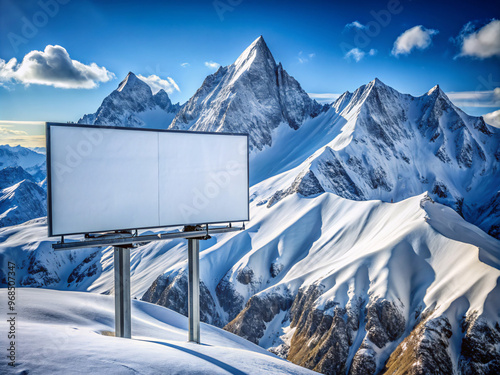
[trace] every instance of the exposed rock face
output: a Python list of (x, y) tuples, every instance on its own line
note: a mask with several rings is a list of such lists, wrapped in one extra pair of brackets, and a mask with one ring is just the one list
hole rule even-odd
[(305, 197), (310, 196), (317, 194), (325, 192), (320, 183), (312, 171), (308, 171), (301, 175), (297, 176), (293, 184), (287, 189), (285, 191), (279, 190), (269, 199), (267, 207), (271, 207), (276, 203), (283, 199), (287, 196), (296, 193), (298, 193)]
[(141, 127), (165, 129), (169, 126), (173, 118), (180, 108), (179, 104), (172, 104), (166, 92), (162, 89), (153, 95), (152, 91), (148, 84), (141, 80), (133, 73), (130, 71), (126, 78), (120, 83), (119, 87), (104, 99), (101, 105), (95, 113), (85, 115), (77, 122), (83, 124), (89, 124), (132, 127)]
[(98, 260), (99, 251), (96, 251), (87, 257), (76, 267), (74, 269), (68, 277), (67, 279), (68, 285), (72, 283), (78, 284), (87, 279), (92, 277), (92, 276), (96, 275), (100, 267), (99, 258)]
[(445, 317), (439, 317), (422, 321), (401, 343), (391, 355), (384, 369), (384, 373), (389, 374), (397, 375), (401, 374), (422, 375), (431, 373), (436, 374), (453, 374), (454, 372), (449, 349), (449, 340), (452, 335), (452, 328), (449, 320)]
[[(485, 231), (496, 235), (500, 222), (500, 210), (490, 208), (490, 202), (498, 192), (500, 163), (496, 157), (500, 143), (500, 131), (485, 124), (482, 118), (469, 116), (453, 105), (438, 85), (420, 97), (402, 94), (376, 79), (352, 93), (345, 93), (333, 103), (316, 127), (311, 127), (311, 132), (317, 132), (319, 127), (324, 126), (323, 132), (336, 134), (332, 139), (323, 141), (323, 147), (318, 149), (302, 162), (299, 168), (294, 168), (287, 180), (293, 180), (292, 185), (273, 192), (267, 197), (270, 206), (298, 191), (298, 186), (311, 184), (311, 176), (314, 176), (314, 192), (331, 192), (345, 198), (357, 200), (378, 199), (395, 202), (413, 195), (428, 191), (435, 200), (455, 209), (467, 220), (479, 226)], [(296, 149), (296, 145), (290, 148), (290, 156)], [(279, 145), (286, 148), (287, 144), (283, 143)], [(295, 145), (293, 140), (286, 141)]]
[(261, 36), (250, 45), (240, 56), (235, 63), (226, 67), (220, 67), (217, 72), (207, 77), (196, 93), (184, 106), (173, 121), (170, 128), (175, 129), (186, 129), (204, 131), (247, 132), (250, 137), (250, 148), (259, 150), (272, 145), (272, 139), (271, 132), (282, 123), (287, 123), (293, 130), (299, 128), (305, 119), (317, 116), (324, 108), (309, 97), (297, 81), (286, 72), (281, 65), (276, 63), (264, 40)]
[[(188, 300), (187, 295), (188, 285), (188, 281), (186, 272), (182, 272), (174, 276), (159, 276), (144, 295), (142, 300), (165, 306), (177, 312), (186, 316), (188, 315)], [(217, 312), (214, 300), (204, 283), (200, 281), (200, 320), (207, 323), (217, 326), (222, 326), (220, 318)]]
[[(345, 374), (347, 370), (351, 374), (374, 374), (377, 368), (376, 353), (371, 347), (372, 343), (381, 348), (387, 344), (400, 338), (405, 328), (405, 320), (395, 304), (386, 300), (375, 299), (363, 309), (363, 301), (357, 298), (352, 298), (346, 306), (342, 306), (334, 302), (327, 303), (324, 310), (320, 310), (314, 307), (323, 289), (319, 286), (311, 286), (306, 289), (300, 290), (297, 295), (290, 310), (291, 327), (296, 327), (291, 343), (287, 359), (293, 362), (325, 374)], [(353, 347), (358, 330), (366, 330), (365, 337), (359, 349)], [(349, 360), (349, 354), (355, 352), (351, 364)], [(359, 318), (364, 309), (364, 316), (361, 322)], [(362, 324), (363, 320), (367, 322), (363, 328)]]
[(376, 352), (368, 346), (366, 347), (362, 346), (357, 352), (353, 359), (352, 364), (349, 370), (349, 375), (372, 375), (376, 373), (377, 366), (376, 359)]
[(280, 294), (274, 294), (262, 296), (258, 295), (253, 296), (247, 303), (246, 306), (236, 318), (226, 325), (225, 329), (238, 335), (258, 345), (260, 339), (263, 335), (266, 328), (266, 323), (268, 323), (281, 311), (285, 311), (289, 309), (292, 302), (292, 298), (287, 298)]
[(462, 344), (459, 362), (459, 372), (464, 375), (467, 374), (475, 375), (484, 374), (500, 374), (500, 326), (497, 321), (495, 327), (491, 327), (485, 319), (475, 314), (471, 314), (464, 322), (465, 335), (463, 339)]
[(405, 329), (405, 320), (400, 311), (396, 306), (394, 302), (390, 302), (386, 300), (382, 300), (378, 299), (368, 304), (366, 318), (367, 322), (365, 327), (367, 331), (367, 338), (379, 348), (383, 348), (389, 341), (394, 341), (400, 338)]
[(241, 311), (244, 307), (244, 300), (243, 296), (236, 291), (234, 284), (229, 281), (228, 278), (223, 278), (218, 284), (216, 288), (216, 295), (218, 299), (219, 304), (227, 315), (227, 319), (226, 322), (232, 321)]
[(14, 166), (16, 167), (11, 166), (0, 170), (0, 191), (6, 188), (14, 185), (21, 181), (26, 180), (33, 182), (35, 181), (32, 175), (26, 172), (23, 168), (19, 166)]

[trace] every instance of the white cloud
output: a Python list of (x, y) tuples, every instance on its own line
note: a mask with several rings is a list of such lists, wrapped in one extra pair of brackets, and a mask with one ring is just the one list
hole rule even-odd
[(158, 75), (151, 75), (147, 77), (141, 75), (137, 75), (137, 77), (147, 83), (151, 87), (153, 94), (155, 94), (162, 89), (166, 91), (169, 95), (176, 91), (180, 92), (179, 86), (176, 83), (170, 76), (165, 79), (161, 79)]
[(373, 56), (377, 54), (379, 52), (375, 49), (369, 49), (371, 50), (367, 53), (371, 56)]
[(27, 132), (23, 131), (10, 129), (6, 127), (0, 127), (0, 134), (1, 136), (10, 135), (27, 135)]
[(215, 69), (219, 68), (220, 64), (217, 63), (212, 61), (209, 61), (204, 63), (206, 67), (209, 67), (211, 69)]
[(495, 127), (500, 128), (500, 110), (496, 110), (496, 111), (483, 115), (483, 117), (484, 121), (490, 125)]
[(365, 29), (366, 27), (366, 26), (362, 24), (358, 21), (353, 21), (352, 23), (346, 24), (344, 29), (354, 29), (352, 28)]
[(53, 86), (59, 88), (82, 88), (89, 89), (97, 87), (100, 82), (106, 82), (114, 78), (114, 74), (110, 72), (104, 67), (100, 67), (94, 63), (87, 65), (75, 60), (71, 59), (67, 51), (63, 47), (56, 45), (47, 45), (44, 51), (32, 51), (25, 55), (22, 62), (18, 63), (17, 59), (13, 58), (7, 62), (0, 58), (0, 83), (4, 82), (8, 83), (15, 82), (21, 83), (27, 85), (33, 84)]
[(498, 87), (493, 90), (487, 91), (475, 91), (453, 92), (446, 93), (450, 100), (456, 105), (460, 107), (500, 107), (500, 87)]
[(308, 93), (309, 96), (314, 99), (320, 103), (325, 104), (329, 104), (336, 100), (340, 95), (341, 94), (331, 93)]
[(309, 53), (306, 57), (303, 53), (303, 51), (300, 51), (298, 55), (298, 59), (301, 64), (305, 63), (311, 60), (315, 57), (315, 53)]
[(366, 53), (363, 51), (357, 48), (353, 48), (346, 53), (345, 58), (347, 59), (351, 58), (358, 62), (362, 60)]
[(185, 68), (185, 67), (189, 67), (191, 65), (187, 62), (183, 62), (185, 63), (181, 63), (180, 65)]
[(24, 147), (45, 147), (46, 143), (45, 135), (23, 135), (5, 136), (0, 133), (0, 144), (6, 144), (11, 146), (15, 146), (20, 145)]
[(482, 59), (500, 55), (500, 20), (492, 20), (491, 22), (484, 26), (476, 32), (472, 32), (470, 23), (465, 25), (459, 38), (462, 42), (461, 52), (459, 56), (470, 56), (477, 57)]
[(427, 48), (431, 45), (432, 41), (432, 37), (438, 33), (438, 30), (428, 29), (424, 28), (422, 25), (418, 25), (403, 32), (396, 40), (393, 47), (392, 53), (394, 56), (409, 54), (414, 49), (418, 49), (423, 50)]

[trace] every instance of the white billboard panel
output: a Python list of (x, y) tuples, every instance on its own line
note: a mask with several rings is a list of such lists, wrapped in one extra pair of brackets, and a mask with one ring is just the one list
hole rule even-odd
[(92, 126), (47, 123), (48, 206), (49, 236), (182, 225), (205, 224), (248, 220), (248, 136), (243, 134), (206, 133)]

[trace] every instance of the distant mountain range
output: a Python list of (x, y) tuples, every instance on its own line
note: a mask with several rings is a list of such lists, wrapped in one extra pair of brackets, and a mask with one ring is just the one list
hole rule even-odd
[(20, 224), (32, 219), (48, 215), (46, 201), (47, 198), (45, 181), (46, 177), (45, 155), (37, 151), (19, 146), (13, 147), (6, 145), (0, 145), (0, 227)]
[[(82, 117), (81, 123), (189, 130), (245, 132), (250, 134), (251, 219), (244, 232), (221, 235), (202, 243), (201, 262), (202, 320), (229, 330), (297, 364), (326, 374), (427, 373), (487, 374), (500, 373), (500, 240), (500, 204), (500, 130), (485, 124), (483, 118), (470, 116), (452, 104), (438, 85), (420, 97), (402, 94), (376, 79), (353, 92), (346, 92), (330, 105), (321, 105), (309, 98), (300, 85), (274, 59), (262, 36), (258, 38), (230, 65), (207, 77), (193, 97), (184, 106), (172, 105), (165, 92), (154, 95), (148, 85), (131, 73), (103, 102), (96, 113)], [(0, 254), (16, 255), (25, 267), (18, 272), (23, 285), (110, 293), (113, 285), (112, 249), (65, 254), (51, 252), (42, 218), (22, 226), (0, 229)], [(151, 244), (132, 250), (132, 295), (187, 314), (186, 247), (181, 240)], [(18, 242), (20, 236), (34, 246)]]

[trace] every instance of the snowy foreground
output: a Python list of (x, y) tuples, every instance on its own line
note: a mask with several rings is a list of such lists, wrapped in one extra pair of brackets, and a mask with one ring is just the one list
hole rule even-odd
[[(201, 325), (201, 345), (187, 342), (187, 318), (168, 309), (134, 299), (132, 306), (132, 340), (111, 337), (108, 333), (114, 331), (114, 297), (88, 293), (60, 291), (42, 289), (20, 288), (17, 292), (17, 309), (16, 368), (8, 367), (6, 355), (0, 356), (0, 368), (2, 373), (33, 374), (162, 374), (308, 374), (313, 372), (281, 359), (263, 349), (233, 334), (205, 324)], [(7, 289), (0, 289), (1, 301), (7, 301)], [(6, 320), (2, 319), (0, 326), (3, 333), (8, 332)], [(7, 335), (1, 334), (2, 349), (6, 347)], [(6, 316), (4, 310), (6, 306), (2, 303), (2, 317)]]

